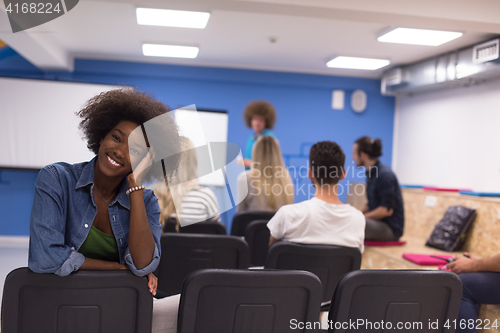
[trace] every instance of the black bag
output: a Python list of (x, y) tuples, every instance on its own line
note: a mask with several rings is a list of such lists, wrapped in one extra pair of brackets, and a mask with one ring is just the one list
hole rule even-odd
[(476, 216), (476, 210), (467, 208), (462, 206), (454, 206), (449, 207), (441, 221), (436, 225), (432, 233), (428, 239), (425, 245), (446, 251), (458, 251), (465, 241), (466, 235)]

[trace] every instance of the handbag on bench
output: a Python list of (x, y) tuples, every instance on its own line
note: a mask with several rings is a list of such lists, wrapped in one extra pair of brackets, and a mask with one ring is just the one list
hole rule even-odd
[(432, 233), (425, 244), (431, 247), (450, 252), (459, 250), (465, 241), (468, 232), (477, 214), (476, 210), (461, 206), (450, 206), (447, 210), (444, 216), (441, 220), (435, 227)]

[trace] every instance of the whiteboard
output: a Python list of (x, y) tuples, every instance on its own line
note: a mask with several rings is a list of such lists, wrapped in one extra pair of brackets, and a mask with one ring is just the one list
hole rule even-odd
[[(194, 147), (199, 147), (215, 142), (227, 142), (228, 130), (228, 117), (227, 112), (196, 110), (196, 106), (193, 105), (175, 110), (175, 119), (179, 129), (180, 135), (187, 137), (193, 142)], [(217, 186), (226, 187), (226, 182), (222, 174), (215, 172), (198, 178), (198, 184), (208, 186)], [(197, 168), (201, 168), (200, 162)]]
[(394, 140), (395, 144), (393, 166), (401, 184), (436, 186), (434, 187), (469, 189), (480, 192), (500, 192), (500, 146), (498, 142), (498, 130), (500, 122), (500, 113), (498, 109), (500, 102), (500, 79), (479, 85), (432, 92), (419, 95), (398, 97), (396, 111)]
[(94, 155), (86, 146), (86, 141), (82, 139), (81, 133), (78, 127), (80, 119), (76, 114), (90, 98), (102, 92), (118, 88), (117, 86), (35, 80), (0, 78), (0, 143), (0, 167), (39, 169), (48, 164), (59, 162), (76, 163), (91, 160)]

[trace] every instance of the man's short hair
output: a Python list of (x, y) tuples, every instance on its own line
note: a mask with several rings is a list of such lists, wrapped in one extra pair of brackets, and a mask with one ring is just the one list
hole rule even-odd
[(326, 184), (334, 185), (338, 183), (344, 171), (345, 155), (341, 148), (337, 143), (330, 141), (324, 141), (314, 144), (311, 148), (309, 156), (310, 167), (315, 178), (320, 186)]

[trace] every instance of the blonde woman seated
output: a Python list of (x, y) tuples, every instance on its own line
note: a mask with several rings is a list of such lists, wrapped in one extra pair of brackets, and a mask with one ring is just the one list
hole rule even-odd
[(154, 194), (158, 197), (159, 205), (161, 210), (160, 217), (160, 221), (163, 226), (169, 217), (174, 217), (177, 221), (176, 230), (179, 231), (179, 225), (184, 226), (198, 222), (209, 220), (220, 222), (219, 206), (215, 195), (211, 189), (198, 185), (197, 180), (197, 169), (198, 163), (195, 149), (191, 140), (185, 137), (181, 137), (183, 148), (183, 152), (177, 172), (174, 180), (177, 185), (171, 187), (166, 189), (156, 189)]
[[(256, 142), (252, 150), (252, 162), (250, 170), (240, 175), (238, 179), (238, 192), (240, 204), (238, 205), (237, 212), (258, 211), (266, 211), (275, 212), (281, 207), (288, 204), (292, 204), (294, 199), (294, 190), (293, 183), (283, 161), (280, 148), (276, 139), (267, 135), (262, 135)], [(245, 194), (244, 186), (244, 182), (247, 182), (248, 194), (241, 202), (241, 200)]]

